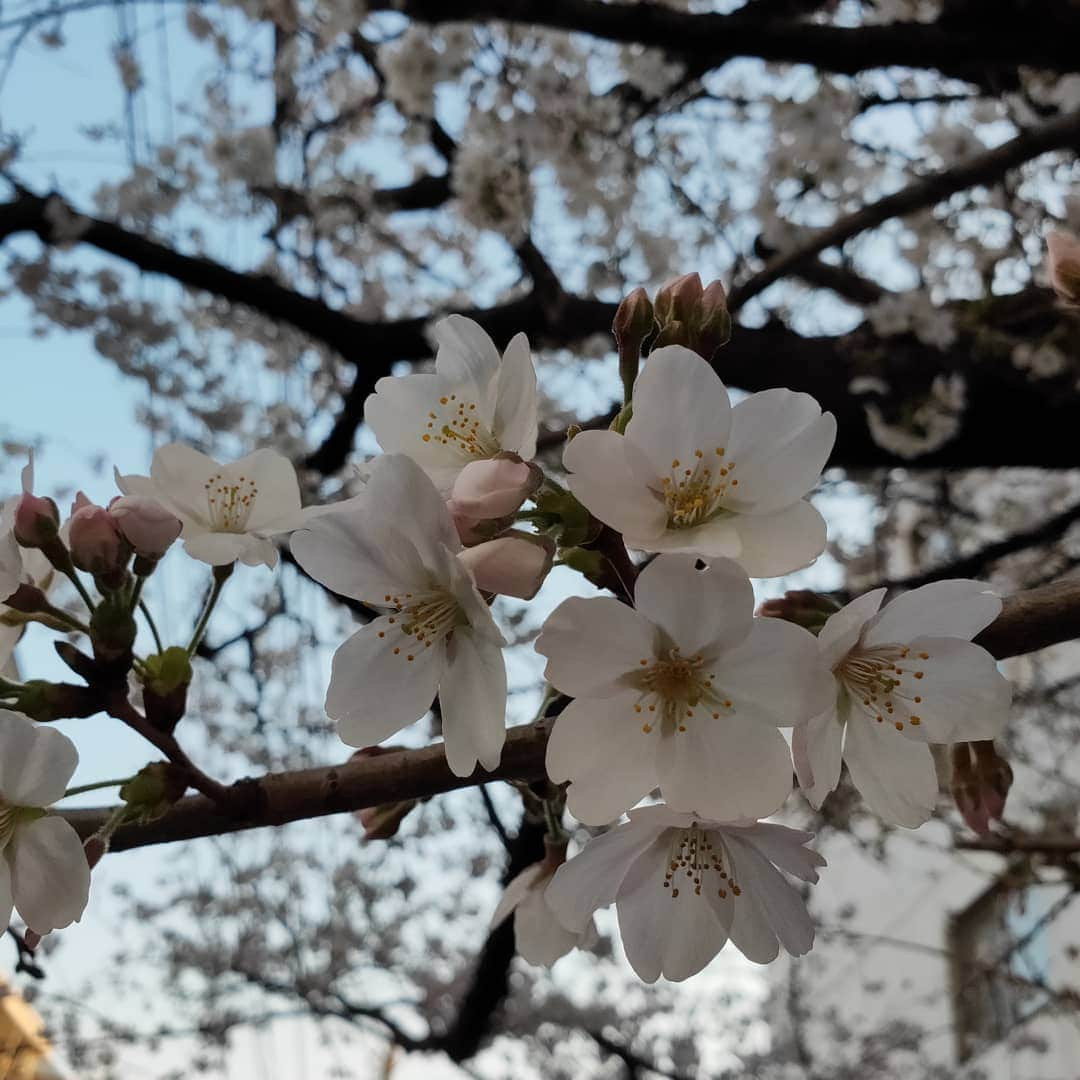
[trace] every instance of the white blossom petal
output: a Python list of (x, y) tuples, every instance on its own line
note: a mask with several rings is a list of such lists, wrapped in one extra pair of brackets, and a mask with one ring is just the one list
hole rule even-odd
[(385, 597), (402, 596), (406, 592), (417, 592), (427, 584), (427, 571), (412, 543), (398, 531), (372, 514), (364, 496), (360, 495), (331, 507), (292, 535), (290, 545), (294, 557), (307, 574), (339, 595), (378, 604), (391, 603)]
[(656, 766), (663, 795), (671, 809), (723, 821), (764, 817), (776, 812), (790, 794), (792, 787), (792, 761), (786, 741), (777, 729), (737, 714), (710, 720), (699, 713), (699, 718), (687, 720), (687, 730), (674, 733), (660, 740)]
[(751, 841), (733, 830), (725, 834), (726, 845), (732, 859), (742, 895), (734, 901), (735, 914), (730, 933), (733, 942), (748, 959), (758, 963), (767, 963), (775, 959), (780, 943), (792, 956), (802, 956), (811, 949), (814, 938), (814, 925), (802, 899), (796, 890)]
[(653, 843), (667, 826), (655, 817), (636, 818), (588, 841), (580, 853), (559, 867), (545, 892), (546, 901), (564, 927), (577, 933), (584, 933), (595, 911), (609, 905), (615, 900), (621, 884), (635, 859)]
[(709, 654), (735, 647), (747, 638), (753, 626), (754, 592), (745, 570), (730, 560), (715, 560), (707, 570), (696, 570), (693, 556), (671, 556), (654, 560), (639, 575), (635, 588), (635, 608), (663, 630), (672, 644), (678, 645), (684, 655)]
[(339, 735), (347, 745), (360, 747), (378, 743), (423, 717), (430, 708), (445, 667), (446, 651), (439, 643), (429, 648), (417, 647), (411, 654), (407, 651), (412, 638), (401, 634), (398, 622), (390, 623), (391, 616), (384, 616), (364, 626), (338, 648), (333, 658), (331, 678), (326, 698), (326, 713), (338, 722)]
[(754, 618), (752, 631), (743, 644), (722, 656), (711, 665), (717, 692), (733, 702), (737, 714), (776, 726), (792, 726), (808, 719), (829, 707), (835, 695), (835, 681), (820, 659), (815, 639), (803, 628), (776, 618)]
[(271, 541), (245, 534), (226, 532), (194, 531), (185, 525), (184, 549), (190, 557), (213, 566), (227, 565), (239, 559), (249, 565), (265, 564), (273, 568), (277, 561), (277, 550)]
[(854, 714), (847, 725), (844, 752), (844, 758), (853, 782), (869, 808), (887, 823), (915, 829), (930, 818), (937, 803), (938, 787), (936, 772), (929, 747), (905, 738), (887, 723), (878, 724), (868, 718)]
[(742, 549), (742, 544), (734, 516), (724, 516), (693, 527), (667, 530), (655, 536), (639, 536), (629, 532), (624, 534), (624, 542), (630, 549), (677, 555), (692, 554), (706, 559), (719, 558), (739, 559)]
[(437, 373), (452, 382), (476, 390), (480, 396), (476, 403), (489, 424), (495, 416), (497, 381), (500, 369), (500, 356), (490, 336), (475, 321), (459, 315), (451, 315), (436, 323), (432, 332), (438, 346), (435, 364)]
[(724, 825), (723, 830), (725, 836), (732, 836), (751, 845), (766, 859), (780, 869), (806, 882), (817, 883), (819, 879), (817, 869), (826, 865), (826, 860), (820, 853), (804, 846), (815, 839), (812, 832), (764, 822), (746, 826)]
[(557, 718), (546, 750), (546, 766), (549, 777), (556, 783), (571, 780), (567, 793), (567, 807), (578, 820), (591, 825), (606, 824), (636, 804), (657, 785), (656, 749), (658, 728), (651, 735), (643, 733), (641, 717), (634, 712), (635, 693), (624, 691), (611, 698), (574, 700)]
[(800, 500), (816, 485), (835, 441), (836, 421), (830, 412), (822, 415), (818, 404), (810, 395), (778, 388), (756, 393), (733, 409), (729, 456), (736, 464), (739, 488), (730, 487), (722, 502), (732, 509), (765, 513), (782, 509)]
[(185, 537), (189, 520), (205, 523), (209, 517), (209, 511), (206, 482), (219, 471), (220, 467), (214, 459), (183, 443), (170, 443), (158, 448), (153, 455), (150, 474), (154, 487), (152, 491), (138, 491), (140, 485), (131, 483), (137, 477), (124, 477), (120, 489), (126, 494), (151, 494), (160, 499), (181, 518), (185, 526)]
[(611, 431), (582, 431), (571, 440), (563, 453), (563, 463), (569, 474), (567, 482), (572, 493), (596, 518), (625, 535), (637, 538), (659, 536), (665, 528), (667, 515), (663, 502), (635, 478), (627, 458), (626, 437)]
[(526, 335), (521, 332), (512, 338), (505, 351), (498, 371), (497, 396), (494, 419), (494, 428), (502, 449), (514, 452), (527, 461), (535, 456), (538, 427), (538, 405), (536, 373)]
[(506, 670), (501, 647), (476, 636), (466, 628), (457, 628), (445, 647), (447, 660), (440, 687), (440, 699), (446, 755), (449, 768), (457, 776), (471, 776), (478, 760), (488, 772), (497, 768), (506, 736), (505, 715), (507, 696)]
[(534, 647), (539, 654), (547, 658), (545, 677), (556, 689), (573, 697), (599, 696), (613, 691), (621, 678), (639, 666), (640, 659), (654, 656), (657, 640), (656, 628), (639, 613), (611, 597), (580, 598), (572, 597), (559, 604), (546, 620)]
[(72, 826), (61, 817), (47, 816), (18, 828), (12, 842), (14, 850), (11, 859), (11, 885), (16, 909), (29, 927), (36, 932), (43, 935), (79, 920), (86, 906), (89, 894), (90, 872), (80, 839)]
[(506, 886), (490, 922), (490, 929), (495, 929), (505, 921), (525, 898), (529, 891), (542, 884), (546, 887), (546, 883), (542, 883), (538, 880), (545, 871), (545, 866), (541, 861), (529, 866), (513, 878)]
[(986, 583), (961, 579), (935, 582), (907, 592), (888, 603), (868, 627), (864, 639), (867, 645), (894, 642), (909, 642), (916, 637), (952, 637), (969, 640), (996, 619), (1001, 610), (1001, 600)]
[(818, 636), (818, 644), (824, 664), (831, 669), (857, 644), (867, 622), (878, 612), (887, 590), (879, 587), (853, 600), (829, 617)]
[(706, 896), (698, 894), (689, 882), (680, 886), (678, 876), (669, 888), (663, 888), (671, 849), (666, 836), (662, 836), (636, 860), (620, 886), (616, 904), (621, 937), (629, 964), (644, 982), (652, 983), (661, 975), (671, 981), (681, 981), (701, 971), (717, 954), (726, 942), (727, 932)]
[(839, 781), (841, 770), (844, 726), (834, 705), (806, 722), (795, 727), (792, 734), (792, 752), (801, 790), (811, 804), (816, 809), (820, 808), (826, 796), (835, 789)]
[[(917, 664), (924, 675), (921, 679), (908, 681), (905, 685), (918, 691), (919, 702), (907, 696), (893, 695), (894, 713), (885, 720), (903, 724), (903, 736), (918, 741), (937, 743), (989, 740), (999, 737), (1008, 720), (1012, 691), (1011, 685), (998, 670), (994, 658), (981, 647), (957, 638), (927, 638), (913, 639), (908, 663)], [(919, 716), (919, 724), (911, 723), (913, 715)]]
[(649, 355), (635, 383), (633, 394), (633, 413), (625, 436), (644, 452), (657, 476), (667, 476), (674, 460), (693, 462), (695, 451), (711, 454), (718, 448), (726, 447), (731, 429), (731, 410), (729, 396), (720, 378), (702, 358), (687, 348), (674, 345), (660, 348)]
[(262, 448), (226, 466), (229, 474), (236, 477), (244, 476), (255, 483), (257, 489), (246, 530), (264, 535), (272, 535), (298, 527), (302, 520), (301, 498), (295, 467), (284, 455), (268, 448)]
[(802, 500), (772, 513), (739, 513), (730, 520), (739, 537), (740, 549), (736, 558), (750, 576), (760, 578), (780, 576), (808, 566), (825, 550), (827, 535), (826, 522), (818, 510), (808, 501)]
[(547, 904), (542, 890), (529, 890), (514, 912), (514, 930), (516, 950), (529, 963), (536, 966), (549, 966), (577, 946), (583, 936), (572, 932), (563, 927)]
[(7, 709), (0, 709), (0, 798), (16, 806), (36, 808), (48, 807), (62, 797), (78, 763), (78, 752), (69, 738), (53, 728), (37, 724), (21, 714)]

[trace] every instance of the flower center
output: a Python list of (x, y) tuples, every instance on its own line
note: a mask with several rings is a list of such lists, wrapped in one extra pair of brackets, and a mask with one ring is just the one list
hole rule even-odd
[(649, 714), (642, 725), (642, 731), (647, 734), (651, 733), (656, 719), (662, 720), (664, 734), (687, 731), (686, 720), (695, 718), (698, 708), (711, 712), (713, 720), (734, 713), (733, 703), (714, 687), (712, 674), (706, 670), (701, 654), (683, 658), (678, 647), (672, 647), (665, 657), (639, 660), (640, 669), (629, 674), (629, 682), (641, 692), (634, 708), (636, 714)]
[(401, 596), (386, 594), (383, 602), (394, 608), (395, 613), (387, 618), (387, 628), (378, 630), (378, 638), (396, 634), (399, 638), (392, 651), (394, 656), (403, 656), (407, 662), (412, 662), (421, 648), (426, 648), (449, 639), (456, 627), (468, 623), (462, 607), (452, 594), (442, 589), (431, 589), (414, 594), (409, 592)]
[(458, 398), (456, 394), (439, 397), (438, 404), (429, 411), (425, 431), (421, 436), (422, 442), (442, 445), (464, 459), (489, 458), (498, 453), (501, 448), (496, 438), (479, 417), (478, 403)]
[(856, 706), (877, 723), (892, 722), (897, 731), (902, 731), (907, 723), (917, 728), (923, 722), (917, 711), (923, 700), (920, 692), (930, 654), (926, 652), (912, 653), (910, 647), (898, 644), (884, 644), (869, 648), (857, 646), (833, 669)]
[(259, 490), (253, 480), (242, 476), (235, 480), (218, 472), (205, 483), (210, 523), (214, 532), (244, 533)]
[(706, 831), (695, 823), (689, 828), (676, 831), (671, 841), (669, 857), (664, 877), (663, 888), (669, 890), (672, 899), (678, 899), (682, 887), (692, 887), (694, 895), (700, 895), (705, 887), (714, 890), (721, 899), (726, 899), (729, 893), (736, 897), (741, 896), (741, 890), (730, 870), (731, 862), (719, 833)]
[(732, 475), (736, 463), (725, 460), (725, 447), (716, 447), (710, 452), (700, 449), (695, 450), (693, 463), (687, 467), (678, 459), (672, 460), (670, 476), (661, 478), (661, 494), (667, 506), (669, 529), (691, 528), (710, 520), (725, 512), (721, 504), (726, 494), (738, 485), (738, 480)]

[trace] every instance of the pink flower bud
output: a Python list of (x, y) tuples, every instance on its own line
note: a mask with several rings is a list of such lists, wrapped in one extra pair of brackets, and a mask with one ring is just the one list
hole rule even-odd
[(1047, 269), (1052, 287), (1060, 298), (1069, 304), (1080, 305), (1080, 239), (1062, 232), (1052, 231), (1046, 236), (1047, 254)]
[(510, 533), (467, 549), (458, 556), (471, 572), (478, 588), (485, 592), (502, 594), (528, 600), (536, 594), (551, 568), (555, 551), (554, 541), (547, 537), (515, 532)]
[(392, 839), (397, 833), (405, 818), (418, 804), (417, 800), (408, 800), (384, 804), (357, 811), (355, 816), (364, 829), (364, 841)]
[(691, 320), (703, 296), (703, 285), (697, 272), (681, 276), (666, 284), (657, 292), (654, 308), (657, 321), (663, 326), (672, 322), (686, 323)]
[(72, 513), (69, 523), (69, 544), (72, 561), (77, 568), (97, 575), (106, 574), (119, 569), (125, 565), (130, 554), (130, 546), (121, 534), (116, 521), (104, 507), (93, 504), (80, 491), (72, 507)]
[(953, 746), (951, 754), (952, 762), (951, 790), (958, 809), (965, 823), (979, 835), (987, 835), (991, 820), (1000, 820), (1004, 812), (1006, 798), (1014, 777), (1007, 761), (999, 756), (991, 740), (972, 743), (960, 743)]
[(40, 548), (57, 537), (59, 530), (59, 512), (55, 502), (51, 498), (36, 496), (25, 490), (16, 504), (13, 529), (16, 540), (21, 546), (29, 548)]
[(181, 521), (154, 498), (136, 495), (114, 497), (108, 509), (119, 529), (138, 555), (155, 560), (161, 558), (180, 534), (182, 527)]
[(543, 478), (540, 469), (531, 463), (526, 463), (515, 454), (505, 454), (490, 459), (471, 462), (464, 467), (456, 477), (447, 506), (453, 516), (479, 520), (501, 518), (513, 514), (539, 487)]

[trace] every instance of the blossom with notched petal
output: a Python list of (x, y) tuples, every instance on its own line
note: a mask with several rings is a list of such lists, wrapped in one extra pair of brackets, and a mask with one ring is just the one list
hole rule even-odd
[(880, 608), (886, 589), (876, 589), (854, 600), (829, 618), (817, 639), (823, 663), (834, 673), (834, 702), (793, 733), (793, 750), (800, 786), (816, 808), (837, 785), (843, 758), (855, 785), (870, 808), (888, 823), (914, 828), (930, 818), (939, 795), (936, 773), (929, 745), (992, 739), (1000, 734), (1008, 718), (1012, 690), (990, 654), (970, 640), (997, 617), (1002, 601), (983, 583), (961, 579), (936, 582), (911, 591)]
[(380, 378), (365, 404), (364, 419), (385, 452), (407, 454), (425, 470), (444, 496), (449, 495), (457, 475), (467, 463), (495, 457), (502, 451), (511, 451), (527, 461), (535, 455), (538, 426), (536, 377), (527, 338), (519, 333), (510, 342), (501, 358), (490, 337), (475, 321), (454, 314), (438, 322), (433, 330), (438, 346), (434, 372)]
[(570, 781), (567, 808), (587, 825), (613, 821), (658, 785), (672, 808), (722, 820), (765, 817), (778, 809), (792, 789), (792, 764), (787, 744), (777, 728), (803, 722), (827, 706), (833, 692), (829, 671), (820, 663), (814, 638), (806, 630), (779, 620), (753, 618), (754, 594), (745, 572), (732, 560), (719, 560), (699, 571), (692, 556), (659, 556), (638, 576), (633, 610), (613, 598), (568, 598), (548, 618), (534, 647), (547, 658), (546, 677), (555, 688), (575, 698), (556, 719), (547, 750), (547, 772), (554, 782)]
[(703, 970), (729, 939), (746, 957), (757, 963), (768, 963), (777, 957), (781, 943), (792, 956), (805, 955), (813, 945), (814, 927), (801, 896), (780, 871), (806, 882), (816, 882), (825, 858), (803, 846), (814, 837), (809, 833), (771, 824), (752, 822), (718, 823), (656, 805), (630, 812), (629, 821), (588, 842), (583, 851), (560, 868), (545, 893), (546, 902), (569, 932), (583, 932), (595, 910), (614, 902), (626, 956), (638, 976), (650, 984), (660, 977), (679, 982)]
[(125, 495), (150, 496), (181, 520), (184, 551), (197, 560), (216, 566), (239, 560), (248, 565), (276, 566), (278, 553), (270, 537), (299, 527), (304, 519), (295, 469), (286, 457), (269, 449), (260, 449), (232, 463), (222, 464), (186, 445), (175, 443), (161, 447), (154, 453), (149, 477), (116, 473), (116, 483)]
[(79, 920), (87, 903), (90, 874), (82, 844), (73, 827), (61, 817), (48, 814), (45, 808), (62, 798), (79, 758), (72, 741), (52, 728), (37, 724), (18, 713), (0, 708), (0, 925), (8, 925), (13, 906), (30, 929), (40, 936)]
[(333, 591), (390, 611), (362, 627), (335, 652), (326, 703), (327, 714), (338, 721), (340, 738), (352, 746), (375, 744), (423, 717), (439, 693), (447, 762), (455, 775), (470, 776), (478, 760), (488, 771), (497, 767), (505, 737), (506, 674), (502, 651), (503, 639), (461, 555), (462, 545), (442, 498), (420, 467), (405, 455), (380, 456), (373, 462), (367, 483), (358, 496), (323, 510), (292, 536), (291, 551), (307, 573)]
[(729, 557), (738, 560), (751, 576), (770, 577), (809, 565), (825, 549), (826, 529), (820, 513), (804, 498), (817, 482), (835, 440), (836, 420), (809, 395), (776, 388), (752, 395), (732, 408), (723, 382), (699, 355), (677, 344), (652, 352), (634, 386), (632, 417), (623, 436), (613, 431), (583, 431), (573, 438), (563, 454), (572, 493), (596, 518), (622, 533), (629, 547), (652, 552), (692, 553), (704, 557)]

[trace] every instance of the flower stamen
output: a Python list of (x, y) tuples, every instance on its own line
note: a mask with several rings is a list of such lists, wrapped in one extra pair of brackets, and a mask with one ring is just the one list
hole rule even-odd
[(242, 475), (235, 481), (221, 473), (216, 473), (205, 482), (204, 487), (207, 497), (209, 519), (214, 531), (239, 534), (245, 532), (259, 490), (254, 481)]

